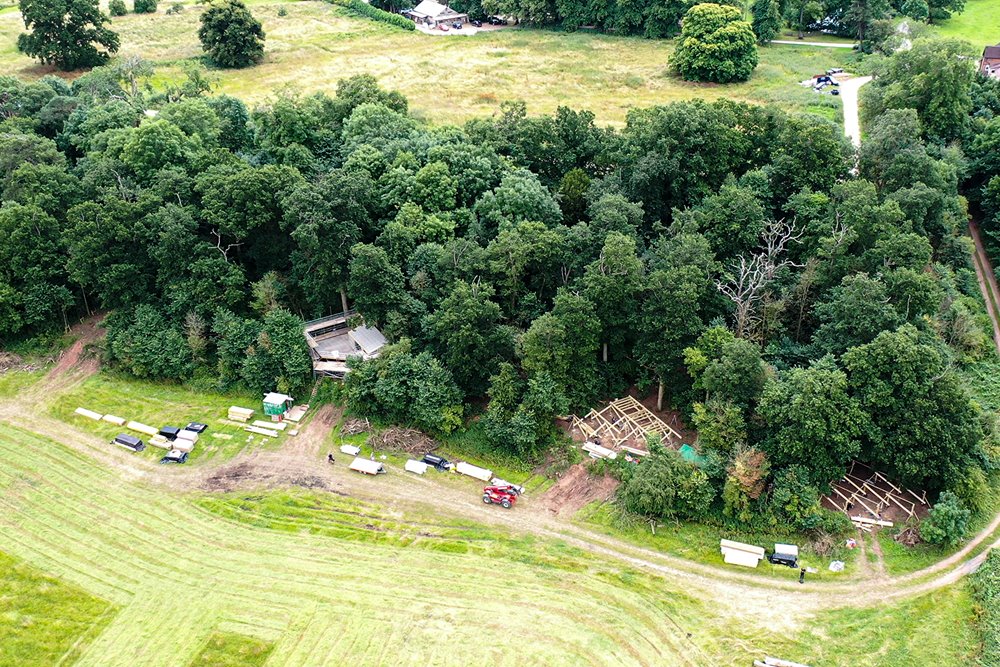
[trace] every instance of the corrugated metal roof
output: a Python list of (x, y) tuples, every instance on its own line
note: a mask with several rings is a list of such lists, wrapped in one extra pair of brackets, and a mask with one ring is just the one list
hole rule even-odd
[(361, 326), (349, 332), (350, 337), (358, 346), (365, 355), (369, 356), (377, 353), (381, 348), (387, 344), (387, 340), (379, 330), (373, 327)]

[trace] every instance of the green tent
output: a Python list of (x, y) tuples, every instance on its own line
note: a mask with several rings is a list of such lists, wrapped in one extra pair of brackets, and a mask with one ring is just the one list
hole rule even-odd
[(705, 457), (699, 454), (695, 448), (689, 444), (684, 444), (680, 447), (679, 452), (683, 459), (696, 465), (701, 466), (705, 461)]

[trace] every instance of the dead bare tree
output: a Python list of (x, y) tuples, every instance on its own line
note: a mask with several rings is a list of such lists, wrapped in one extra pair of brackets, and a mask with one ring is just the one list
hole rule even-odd
[(224, 248), (222, 245), (221, 235), (218, 231), (213, 229), (211, 233), (216, 239), (217, 242), (216, 247), (222, 254), (225, 260), (229, 262), (228, 252), (233, 249), (243, 245), (243, 242), (227, 244)]
[(801, 232), (795, 230), (794, 223), (783, 219), (769, 222), (762, 233), (760, 247), (751, 256), (741, 255), (731, 264), (729, 273), (724, 280), (715, 281), (717, 289), (735, 304), (735, 336), (759, 341), (763, 319), (761, 306), (770, 298), (768, 288), (780, 269), (791, 266), (801, 267), (786, 256), (788, 244), (800, 242)]

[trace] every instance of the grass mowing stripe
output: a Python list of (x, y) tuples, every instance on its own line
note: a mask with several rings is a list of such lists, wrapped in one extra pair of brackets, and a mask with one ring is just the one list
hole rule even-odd
[(117, 611), (115, 605), (51, 577), (5, 554), (0, 553), (0, 665), (7, 667), (26, 667), (59, 665), (74, 660)]

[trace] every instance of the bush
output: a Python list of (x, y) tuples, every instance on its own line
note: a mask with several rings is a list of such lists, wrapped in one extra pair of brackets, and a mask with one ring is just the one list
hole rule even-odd
[(973, 594), (979, 608), (978, 623), (983, 642), (979, 664), (985, 666), (1000, 665), (1000, 550), (992, 550), (977, 572), (970, 577)]
[(155, 13), (157, 9), (157, 0), (134, 0), (134, 13)]
[(675, 518), (696, 519), (704, 516), (710, 506), (715, 494), (706, 474), (696, 466), (687, 462), (676, 451), (657, 446), (652, 451), (625, 480), (619, 490), (618, 496), (624, 508), (634, 514), (651, 518)]
[(166, 10), (165, 14), (170, 15), (180, 14), (183, 10), (183, 5), (180, 3), (174, 3)]
[(110, 0), (109, 5), (109, 12), (111, 16), (123, 16), (127, 14), (127, 8), (123, 0)]
[(329, 0), (334, 4), (344, 7), (352, 14), (361, 17), (385, 23), (402, 29), (411, 31), (415, 30), (415, 25), (413, 21), (398, 14), (387, 12), (372, 6), (360, 0)]
[(946, 491), (941, 494), (938, 501), (933, 507), (928, 517), (924, 519), (920, 526), (921, 537), (930, 544), (953, 546), (957, 545), (964, 536), (967, 529), (971, 511), (965, 508), (956, 494)]

